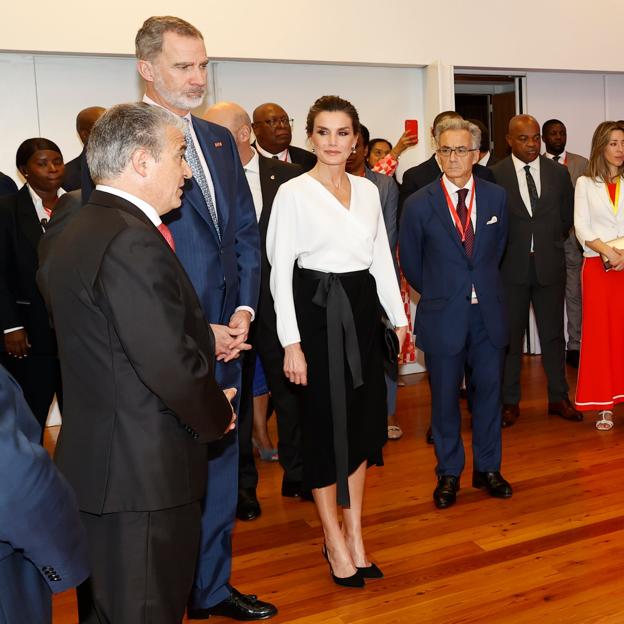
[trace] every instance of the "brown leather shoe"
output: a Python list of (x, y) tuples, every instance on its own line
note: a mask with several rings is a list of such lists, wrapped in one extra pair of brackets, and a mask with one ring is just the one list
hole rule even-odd
[(549, 415), (557, 415), (567, 420), (578, 422), (583, 421), (583, 414), (574, 408), (569, 399), (567, 398), (561, 401), (549, 403), (548, 406), (548, 411)]
[(519, 417), (519, 408), (518, 404), (503, 404), (502, 419), (501, 424), (503, 428), (509, 427), (513, 425)]

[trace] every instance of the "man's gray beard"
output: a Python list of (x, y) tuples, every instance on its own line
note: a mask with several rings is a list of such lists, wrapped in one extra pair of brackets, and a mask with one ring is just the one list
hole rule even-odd
[(154, 79), (154, 87), (157, 93), (172, 107), (184, 110), (191, 110), (196, 108), (202, 104), (205, 98), (206, 91), (200, 96), (195, 98), (182, 96), (177, 96), (168, 91), (164, 86), (159, 76), (155, 74)]

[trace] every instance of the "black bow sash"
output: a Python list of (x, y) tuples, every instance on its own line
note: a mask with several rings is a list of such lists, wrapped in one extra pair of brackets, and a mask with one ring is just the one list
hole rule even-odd
[(299, 269), (300, 275), (306, 279), (319, 280), (312, 302), (326, 310), (327, 322), (329, 379), (332, 414), (334, 451), (336, 468), (337, 502), (340, 506), (349, 507), (350, 503), (348, 484), (348, 442), (345, 373), (345, 353), (355, 390), (363, 385), (361, 358), (353, 314), (350, 302), (340, 280), (341, 276), (351, 276), (369, 272), (367, 270), (335, 274), (306, 269)]

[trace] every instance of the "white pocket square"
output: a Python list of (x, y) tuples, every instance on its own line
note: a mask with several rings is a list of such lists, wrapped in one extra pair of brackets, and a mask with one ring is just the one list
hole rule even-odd
[(495, 214), (489, 221), (487, 221), (486, 225), (494, 224), (497, 223), (498, 220)]

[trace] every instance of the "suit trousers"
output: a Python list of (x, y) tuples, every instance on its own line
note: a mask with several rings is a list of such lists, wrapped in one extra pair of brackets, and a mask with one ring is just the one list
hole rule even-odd
[(565, 284), (565, 275), (558, 281), (552, 284), (544, 285), (539, 284), (536, 276), (534, 259), (531, 255), (529, 270), (529, 284), (520, 284), (504, 283), (510, 330), (510, 341), (505, 361), (503, 384), (503, 403), (508, 404), (518, 404), (521, 398), (520, 381), (521, 361), (524, 338), (528, 326), (529, 310), (531, 303), (535, 314), (542, 354), (542, 361), (548, 382), (548, 402), (555, 402), (567, 399), (569, 390), (565, 374), (564, 304)]
[[(231, 539), (234, 526), (238, 494), (238, 475), (239, 459), (238, 434), (236, 429), (219, 440), (208, 445), (207, 483), (205, 496), (202, 502), (202, 513), (199, 555), (189, 602), (190, 608), (201, 609), (209, 608), (228, 598), (231, 593), (229, 582), (231, 571), (232, 548)], [(236, 360), (226, 363), (217, 361), (216, 370), (216, 379), (222, 389), (233, 387), (238, 391), (233, 403), (234, 410), (238, 414), (241, 389), (241, 361)]]
[(256, 489), (258, 481), (258, 473), (254, 459), (252, 439), (253, 429), (253, 414), (254, 410), (253, 401), (253, 382), (257, 357), (255, 350), (244, 352), (243, 359), (240, 404), (238, 415), (239, 468), (238, 489)]
[(580, 350), (581, 334), (582, 312), (581, 279), (581, 271), (583, 263), (583, 253), (573, 230), (565, 242), (564, 247), (566, 266), (565, 306), (567, 314), (567, 329), (568, 333), (567, 350)]
[(99, 515), (81, 512), (81, 517), (87, 533), (92, 576), (77, 588), (79, 618), (80, 624), (176, 624), (181, 622), (192, 583), (199, 542), (200, 518), (200, 502), (195, 502), (184, 506), (149, 512), (122, 512)]
[(256, 349), (262, 363), (276, 415), (279, 461), (284, 472), (283, 477), (283, 483), (301, 483), (303, 478), (303, 464), (301, 430), (302, 406), (302, 397), (301, 388), (289, 382), (283, 371), (284, 353), (275, 335), (275, 340), (268, 339), (256, 342)]
[(499, 471), (501, 462), (501, 384), (504, 354), (504, 349), (495, 347), (490, 340), (484, 324), (479, 304), (472, 304), (470, 310), (470, 321), (464, 347), (459, 353), (452, 355), (425, 354), (426, 365), (430, 376), (432, 427), (437, 463), (436, 474), (460, 477), (465, 463), (465, 454), (461, 434), (461, 414), (459, 404), (459, 392), (466, 365), (471, 368), (472, 406), (472, 431), (473, 469), (479, 471)]

